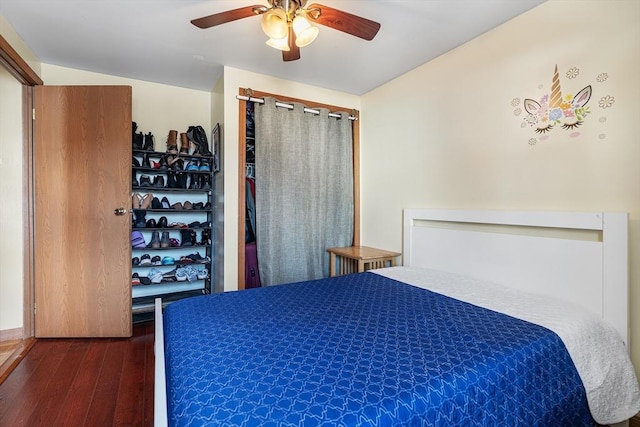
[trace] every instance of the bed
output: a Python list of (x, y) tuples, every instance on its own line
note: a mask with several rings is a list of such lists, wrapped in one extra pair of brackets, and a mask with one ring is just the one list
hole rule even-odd
[(197, 297), (173, 303), (162, 310), (161, 300), (156, 300), (156, 425), (531, 425), (570, 426), (619, 423), (640, 411), (640, 390), (628, 354), (628, 301), (627, 214), (612, 213), (576, 213), (408, 209), (404, 211), (403, 266), (286, 285)]

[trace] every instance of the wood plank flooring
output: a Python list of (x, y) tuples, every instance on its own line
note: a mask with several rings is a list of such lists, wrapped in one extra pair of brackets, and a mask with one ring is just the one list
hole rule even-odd
[(0, 386), (0, 426), (48, 426), (153, 426), (153, 375), (154, 371), (153, 334), (153, 322), (134, 325), (132, 339), (38, 339), (30, 351)]

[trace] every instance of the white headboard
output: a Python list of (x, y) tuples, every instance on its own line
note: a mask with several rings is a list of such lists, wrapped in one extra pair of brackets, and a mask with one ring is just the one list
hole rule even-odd
[(612, 324), (628, 345), (628, 214), (600, 212), (592, 213), (410, 209), (404, 209), (404, 232), (403, 265), (430, 268), (456, 273), (570, 301), (593, 311)]

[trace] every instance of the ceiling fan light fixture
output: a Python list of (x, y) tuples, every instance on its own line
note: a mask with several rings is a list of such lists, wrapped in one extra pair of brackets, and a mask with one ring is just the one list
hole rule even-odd
[(271, 47), (282, 51), (289, 51), (290, 49), (288, 42), (288, 38), (286, 35), (284, 38), (274, 39), (275, 38), (270, 38), (270, 39), (266, 41), (266, 44)]
[(292, 26), (296, 36), (295, 44), (299, 47), (303, 47), (307, 46), (313, 42), (318, 35), (319, 31), (317, 27), (312, 26), (306, 18), (301, 15), (297, 15), (292, 22)]
[(287, 36), (288, 32), (288, 28), (286, 12), (284, 10), (277, 8), (273, 8), (264, 14), (261, 20), (261, 26), (264, 33), (271, 39), (281, 39)]

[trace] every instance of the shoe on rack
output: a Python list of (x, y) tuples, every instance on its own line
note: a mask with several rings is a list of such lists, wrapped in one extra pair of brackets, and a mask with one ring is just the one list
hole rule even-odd
[(143, 150), (152, 151), (156, 150), (155, 149), (154, 138), (153, 134), (150, 131), (149, 133), (144, 135), (144, 137)]
[(136, 133), (137, 129), (137, 124), (136, 122), (132, 122), (132, 148), (134, 149), (141, 150), (143, 146), (143, 135), (140, 131), (140, 133)]
[(204, 245), (208, 245), (211, 244), (211, 230), (209, 229), (203, 229), (201, 233), (201, 240), (200, 244)]
[(145, 228), (146, 226), (146, 212), (143, 210), (134, 210), (133, 213), (134, 216), (133, 221), (133, 226), (136, 228)]
[(177, 202), (172, 205), (171, 206), (172, 209), (177, 210), (183, 210), (183, 206), (181, 202)]
[(162, 231), (162, 236), (160, 240), (160, 247), (162, 248), (166, 248), (170, 247), (170, 241), (169, 232), (165, 232), (167, 231), (163, 232)]
[(167, 188), (177, 188), (177, 181), (175, 172), (171, 171), (168, 171), (167, 174)]
[(188, 189), (187, 183), (188, 175), (187, 173), (182, 173), (182, 172), (176, 174), (176, 188)]
[(153, 197), (151, 203), (151, 209), (162, 209), (162, 204), (158, 198), (159, 197)]
[(207, 278), (208, 276), (208, 271), (205, 267), (201, 266), (199, 267), (195, 267), (197, 278), (199, 280), (203, 280)]
[(142, 248), (146, 247), (144, 237), (141, 232), (137, 231), (133, 231), (131, 237), (131, 243), (133, 248)]
[(149, 157), (147, 153), (146, 152), (143, 156), (142, 162), (141, 165), (144, 168), (151, 168), (151, 163), (150, 165)]
[(206, 190), (210, 190), (211, 188), (211, 182), (210, 175), (204, 175), (202, 178), (202, 183), (201, 181), (200, 189)]
[(168, 221), (166, 216), (161, 216), (157, 223), (158, 228), (168, 228)]
[(147, 247), (154, 249), (156, 249), (160, 248), (160, 241), (159, 232), (157, 231), (153, 231), (152, 234), (152, 238)]
[(170, 130), (167, 139), (166, 144), (167, 148), (166, 152), (168, 153), (177, 155), (178, 154), (177, 147), (177, 134), (178, 134), (177, 130)]
[(149, 254), (143, 254), (140, 258), (140, 266), (148, 266), (152, 265), (151, 258)]
[(181, 144), (179, 154), (182, 155), (189, 155), (189, 140), (186, 133), (181, 133), (180, 136)]
[(193, 208), (193, 206), (191, 202), (189, 201), (185, 201), (183, 205), (183, 209), (186, 210), (192, 210)]
[(176, 269), (175, 274), (176, 280), (180, 282), (188, 280), (187, 279), (187, 275), (185, 269), (182, 267)]
[(149, 209), (151, 206), (152, 201), (153, 197), (153, 194), (149, 193), (141, 197), (140, 202), (140, 208), (143, 209)]
[(190, 182), (188, 188), (191, 189), (195, 190), (200, 189), (200, 177), (196, 174), (190, 174)]
[(194, 160), (188, 162), (185, 168), (186, 171), (199, 171), (199, 168), (196, 161)]
[(162, 258), (161, 264), (164, 265), (171, 265), (175, 264), (175, 258), (170, 256), (166, 256)]
[(132, 157), (132, 167), (139, 167), (141, 166), (139, 161), (136, 157)]
[(132, 187), (139, 187), (139, 183), (138, 181), (135, 173), (133, 173), (132, 176)]
[(162, 198), (161, 203), (161, 208), (164, 209), (170, 209), (171, 207), (170, 203), (167, 197), (166, 196)]
[(166, 282), (172, 282), (177, 281), (176, 274), (177, 269), (175, 269), (168, 272), (163, 273), (162, 276), (162, 280)]
[(145, 225), (145, 228), (157, 228), (157, 224), (155, 219), (152, 218), (148, 220)]
[(131, 282), (132, 284), (132, 286), (137, 286), (141, 284), (140, 278), (138, 273), (133, 273)]
[(138, 257), (133, 257), (132, 260), (132, 266), (136, 266), (140, 264), (140, 258)]
[(192, 261), (190, 262), (199, 263), (200, 263), (203, 258), (202, 257), (199, 252), (196, 253), (187, 255), (186, 258), (188, 258)]
[(146, 175), (141, 175), (140, 180), (140, 187), (150, 187), (152, 186), (152, 182), (150, 176)]
[(193, 230), (185, 229), (181, 229), (181, 235), (182, 239), (181, 246), (194, 246), (196, 243), (197, 239), (196, 232)]
[(203, 209), (204, 205), (202, 202), (197, 202), (192, 204), (192, 208), (195, 210), (199, 210)]
[(209, 172), (210, 170), (210, 165), (208, 161), (204, 160), (203, 159), (200, 163), (199, 168), (200, 171), (204, 171)]
[(163, 277), (163, 273), (160, 269), (153, 268), (148, 272), (147, 276), (151, 281), (151, 283), (156, 284), (161, 282)]
[(152, 187), (157, 188), (164, 188), (164, 177), (160, 175), (156, 175), (153, 180)]
[(161, 265), (161, 257), (156, 255), (157, 256), (152, 257), (151, 259), (151, 263), (152, 265), (157, 266)]
[(140, 203), (142, 198), (139, 193), (136, 193), (132, 195), (132, 208), (135, 209), (140, 209)]

